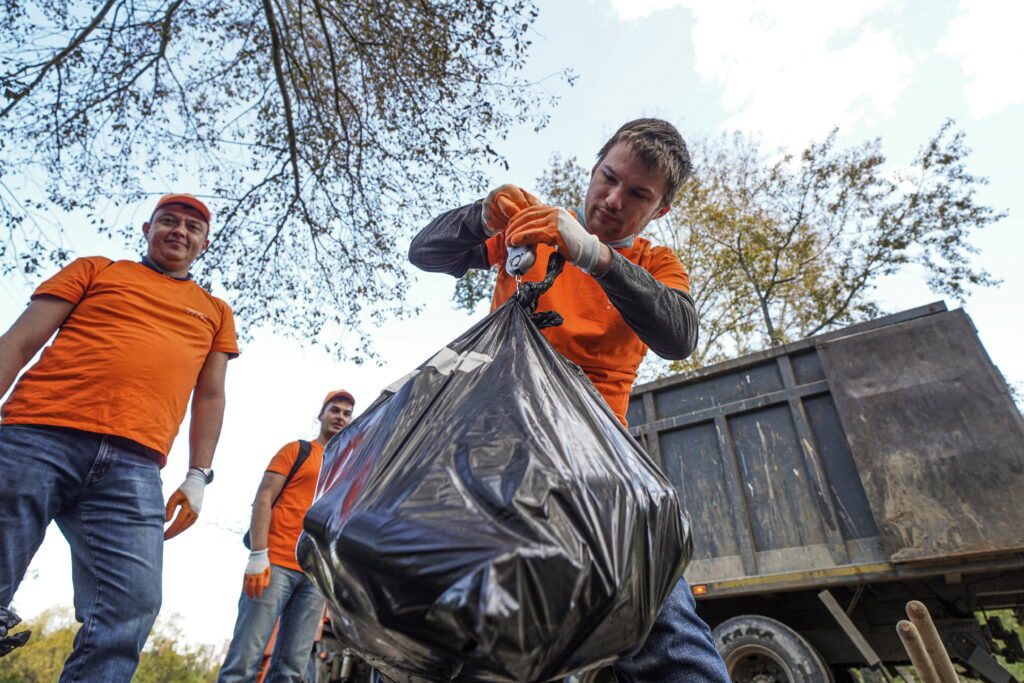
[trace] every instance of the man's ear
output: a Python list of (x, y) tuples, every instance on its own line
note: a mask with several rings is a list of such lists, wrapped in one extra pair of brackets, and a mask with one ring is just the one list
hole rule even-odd
[(143, 235), (148, 238), (148, 234), (150, 229), (150, 223), (151, 222), (147, 221), (143, 223), (142, 228)]
[(654, 220), (660, 218), (667, 214), (671, 208), (671, 205), (665, 205), (658, 210), (655, 215)]

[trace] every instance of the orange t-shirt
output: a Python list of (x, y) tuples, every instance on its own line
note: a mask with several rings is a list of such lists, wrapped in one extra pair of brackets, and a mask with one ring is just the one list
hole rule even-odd
[(76, 305), (38, 361), (20, 378), (0, 413), (5, 424), (32, 424), (65, 427), (126, 438), (161, 454), (161, 467), (182, 422), (190, 395), (205, 361), (211, 352), (238, 353), (233, 316), (229, 306), (190, 280), (181, 281), (161, 274), (140, 263), (89, 257), (75, 260), (37, 288), (32, 296), (53, 295)]
[[(536, 311), (556, 311), (564, 317), (563, 325), (540, 330), (554, 347), (568, 359), (580, 366), (624, 425), (630, 391), (648, 347), (624, 320), (594, 277), (567, 263), (549, 290), (540, 297)], [(646, 239), (636, 238), (632, 247), (615, 250), (628, 260), (650, 272), (655, 279), (669, 287), (689, 293), (689, 277), (678, 258), (670, 248), (653, 245)], [(492, 310), (504, 303), (516, 290), (516, 280), (506, 273), (503, 266), (507, 256), (503, 235), (498, 234), (487, 241), (489, 263), (498, 265), (498, 275), (492, 302)], [(537, 245), (537, 262), (522, 280), (532, 282), (541, 281), (546, 273), (548, 258), (554, 249), (546, 245)]]
[[(268, 558), (271, 563), (301, 572), (295, 555), (298, 538), (302, 530), (304, 516), (313, 502), (316, 486), (322, 463), (324, 446), (312, 440), (309, 455), (283, 490), (272, 512), (268, 536)], [(296, 441), (283, 446), (272, 459), (266, 471), (280, 474), (286, 477), (297, 459), (300, 443)]]

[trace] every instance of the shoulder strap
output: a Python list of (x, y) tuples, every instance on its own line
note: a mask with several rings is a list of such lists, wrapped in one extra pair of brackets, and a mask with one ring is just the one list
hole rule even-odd
[(296, 459), (287, 476), (281, 489), (273, 502), (272, 507), (276, 505), (288, 484), (301, 466), (311, 453), (311, 443), (304, 440), (299, 440), (299, 451)]

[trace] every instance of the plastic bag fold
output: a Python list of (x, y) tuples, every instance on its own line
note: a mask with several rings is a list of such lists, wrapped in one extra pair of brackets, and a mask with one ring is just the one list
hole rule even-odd
[(681, 574), (691, 550), (689, 530), (673, 487), (614, 416), (582, 371), (559, 354), (540, 333), (521, 304), (512, 299), (400, 380), (327, 445), (315, 503), (307, 514), (298, 546), (299, 563), (327, 598), (336, 635), (391, 680), (544, 681), (615, 660), (636, 650), (646, 638), (661, 604)]

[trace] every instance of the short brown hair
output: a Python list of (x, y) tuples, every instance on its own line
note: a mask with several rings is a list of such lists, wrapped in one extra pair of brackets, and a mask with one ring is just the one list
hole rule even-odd
[(598, 163), (604, 160), (609, 151), (618, 143), (625, 144), (650, 167), (663, 174), (667, 183), (661, 206), (669, 205), (683, 183), (693, 170), (689, 153), (684, 140), (676, 128), (670, 123), (661, 119), (643, 118), (631, 121), (625, 124), (606, 142), (597, 155)]

